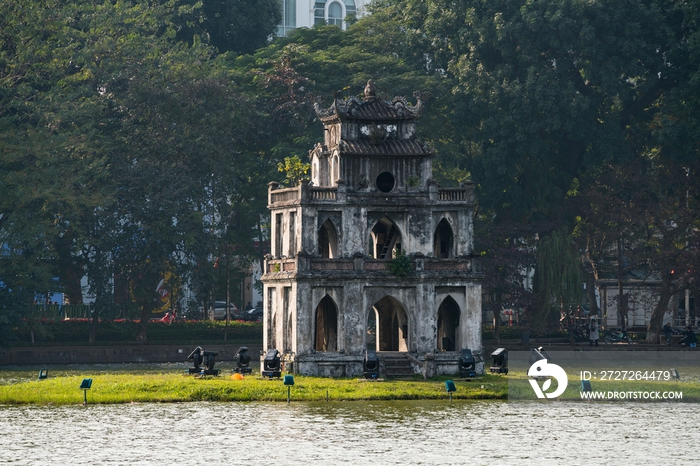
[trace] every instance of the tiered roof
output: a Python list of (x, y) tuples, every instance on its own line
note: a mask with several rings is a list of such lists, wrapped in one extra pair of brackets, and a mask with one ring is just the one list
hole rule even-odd
[(346, 98), (342, 98), (342, 90), (337, 93), (330, 108), (322, 109), (319, 104), (315, 104), (315, 110), (318, 117), (324, 124), (350, 120), (361, 120), (379, 122), (383, 122), (413, 120), (419, 116), (423, 107), (423, 103), (427, 95), (419, 92), (414, 92), (417, 102), (415, 106), (411, 105), (405, 97), (400, 96), (390, 100), (381, 99), (377, 97), (373, 81), (369, 80), (365, 88), (363, 101), (353, 96)]

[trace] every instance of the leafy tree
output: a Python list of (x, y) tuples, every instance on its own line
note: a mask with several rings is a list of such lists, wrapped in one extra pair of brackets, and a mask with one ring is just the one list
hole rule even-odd
[[(531, 227), (529, 237), (536, 233), (543, 239), (563, 227), (571, 232), (577, 215), (574, 192), (589, 190), (579, 183), (592, 182), (602, 166), (619, 166), (648, 156), (658, 145), (653, 127), (678, 143), (686, 139), (677, 137), (680, 133), (690, 134), (692, 125), (674, 125), (674, 132), (665, 131), (681, 109), (692, 109), (690, 95), (698, 95), (688, 87), (678, 85), (686, 81), (689, 70), (689, 41), (697, 25), (697, 7), (671, 1), (589, 2), (578, 0), (556, 1), (404, 1), (382, 0), (373, 7), (387, 15), (401, 17), (411, 39), (406, 44), (422, 44), (426, 61), (441, 69), (456, 82), (452, 89), (456, 118), (463, 129), (464, 164), (476, 183), (479, 206), (485, 217), (493, 219), (493, 226), (523, 225)], [(676, 108), (666, 115), (664, 111), (671, 100)], [(534, 226), (543, 222), (551, 225), (538, 232)], [(397, 47), (404, 56), (405, 48)]]
[(302, 162), (296, 155), (291, 157), (285, 157), (284, 162), (280, 162), (277, 166), (279, 172), (285, 173), (286, 177), (285, 182), (288, 186), (297, 186), (302, 179), (306, 178), (310, 167), (309, 163)]
[(555, 231), (549, 236), (541, 239), (537, 249), (537, 262), (534, 280), (534, 288), (539, 309), (534, 318), (542, 326), (557, 313), (551, 312), (552, 309), (561, 310), (574, 303), (579, 303), (582, 292), (582, 277), (580, 265), (580, 256), (576, 247), (570, 236), (565, 231)]
[(267, 45), (282, 20), (282, 6), (280, 0), (206, 0), (196, 1), (186, 0), (181, 3), (195, 7), (201, 4), (201, 9), (193, 9), (191, 15), (183, 15), (179, 22), (182, 25), (177, 37), (187, 40), (191, 40), (193, 35), (197, 34), (221, 52), (232, 52), (236, 54), (251, 54), (256, 50)]
[[(0, 70), (0, 95), (3, 100), (0, 122), (3, 152), (2, 191), (13, 194), (2, 200), (2, 242), (8, 250), (0, 275), (15, 290), (48, 291), (77, 281), (86, 270), (98, 303), (96, 318), (110, 303), (109, 281), (114, 277), (129, 288), (127, 298), (141, 308), (139, 340), (146, 341), (146, 326), (156, 301), (156, 286), (166, 273), (187, 279), (215, 248), (216, 239), (232, 216), (222, 216), (223, 206), (232, 206), (236, 195), (248, 199), (263, 197), (246, 189), (256, 177), (250, 166), (267, 167), (265, 155), (256, 151), (256, 111), (235, 88), (221, 59), (212, 59), (212, 49), (197, 40), (190, 45), (174, 41), (178, 13), (171, 3), (137, 1), (97, 4), (90, 2), (56, 2), (35, 6), (30, 2), (0, 2), (3, 21)], [(17, 275), (12, 266), (22, 257), (30, 272)], [(239, 242), (250, 241), (252, 232), (241, 229)], [(23, 282), (10, 283), (6, 277), (25, 277)]]
[(630, 136), (643, 129), (650, 116), (644, 110), (671, 88), (679, 72), (676, 61), (668, 63), (668, 56), (678, 56), (677, 18), (666, 2), (589, 2), (570, 0), (553, 2), (472, 1), (458, 4), (442, 1), (428, 1), (425, 29), (435, 44), (435, 53), (461, 84), (454, 91), (465, 107), (469, 126), (480, 130), (475, 134), (481, 149), (473, 160), (472, 173), (477, 180), (481, 205), (503, 216), (527, 220), (547, 217), (558, 210), (575, 179), (588, 169), (606, 160), (619, 161), (638, 153), (630, 143)]

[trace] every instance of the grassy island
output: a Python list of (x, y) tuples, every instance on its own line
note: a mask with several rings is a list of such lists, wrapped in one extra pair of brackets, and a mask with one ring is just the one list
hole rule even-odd
[[(84, 375), (93, 379), (92, 387), (87, 394), (88, 404), (113, 404), (139, 402), (239, 401), (266, 401), (271, 402), (287, 400), (287, 388), (280, 379), (263, 379), (258, 375), (247, 375), (241, 380), (235, 380), (229, 372), (218, 377), (198, 378), (181, 374), (116, 374)], [(407, 400), (412, 399), (448, 399), (444, 381), (447, 377), (424, 380), (420, 378), (399, 380), (387, 380), (371, 381), (354, 378), (335, 379), (316, 377), (294, 376), (295, 383), (291, 390), (291, 400), (299, 401)], [(0, 404), (66, 405), (83, 403), (83, 391), (79, 389), (83, 377), (72, 375), (0, 385)], [(505, 399), (507, 395), (507, 382), (505, 377), (486, 375), (473, 381), (454, 380), (457, 390), (453, 395), (453, 399)]]
[[(149, 402), (236, 401), (287, 402), (287, 388), (281, 379), (262, 379), (258, 372), (238, 380), (231, 372), (223, 371), (219, 377), (198, 378), (180, 371), (148, 372), (131, 372), (107, 371), (103, 369), (95, 372), (70, 370), (61, 371), (43, 380), (29, 377), (26, 371), (18, 377), (7, 376), (0, 380), (0, 405), (61, 405), (82, 404), (84, 395), (80, 387), (83, 378), (93, 378), (92, 386), (87, 394), (88, 404), (144, 403)], [(294, 376), (294, 384), (291, 388), (291, 401), (308, 401), (431, 400), (449, 399), (444, 380), (453, 380), (457, 390), (451, 396), (456, 400), (485, 400), (490, 399), (538, 401), (525, 373), (514, 371), (509, 376), (488, 374), (472, 380), (464, 380), (453, 377), (440, 377), (424, 380), (418, 376), (405, 379), (369, 380), (354, 378), (333, 378)], [(682, 392), (682, 396), (672, 401), (700, 402), (700, 382), (695, 372), (684, 372), (680, 379), (662, 380), (606, 381), (594, 380), (589, 388), (595, 391), (614, 392)], [(587, 401), (581, 394), (580, 374), (572, 372), (568, 374), (568, 387), (558, 400)]]

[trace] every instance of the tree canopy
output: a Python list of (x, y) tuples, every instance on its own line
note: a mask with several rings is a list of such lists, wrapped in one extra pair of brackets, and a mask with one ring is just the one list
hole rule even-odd
[[(542, 310), (554, 302), (571, 299), (560, 283), (576, 279), (571, 266), (579, 267), (591, 281), (603, 274), (619, 276), (633, 269), (659, 275), (662, 296), (670, 296), (682, 289), (697, 287), (698, 195), (696, 191), (700, 142), (700, 7), (693, 2), (673, 0), (464, 0), (374, 0), (367, 15), (343, 31), (333, 25), (297, 30), (288, 37), (268, 41), (282, 14), (278, 0), (237, 1), (131, 0), (92, 2), (85, 0), (0, 1), (0, 327), (18, 317), (11, 309), (51, 290), (63, 290), (73, 302), (82, 299), (81, 278), (86, 276), (100, 312), (108, 314), (118, 300), (141, 309), (144, 322), (157, 302), (156, 286), (166, 273), (191, 285), (199, 297), (211, 295), (212, 266), (221, 250), (260, 260), (266, 213), (267, 181), (280, 178), (279, 163), (293, 182), (302, 176), (308, 151), (322, 136), (322, 127), (315, 119), (313, 103), (327, 104), (334, 93), (360, 94), (366, 81), (373, 78), (379, 91), (408, 96), (416, 89), (432, 94), (418, 129), (435, 150), (435, 176), (444, 186), (472, 179), (477, 190), (477, 240), (488, 276), (483, 284), (491, 305), (534, 305)], [(522, 272), (539, 268), (534, 291), (523, 285)], [(649, 334), (656, 332), (665, 306), (662, 301), (653, 316)], [(117, 281), (124, 293), (116, 298), (111, 288)]]

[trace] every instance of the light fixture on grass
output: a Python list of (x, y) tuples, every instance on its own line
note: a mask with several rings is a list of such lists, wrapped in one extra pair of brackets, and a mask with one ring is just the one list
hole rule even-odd
[(363, 363), (363, 377), (367, 379), (377, 379), (379, 375), (379, 361), (375, 350), (366, 350)]
[(490, 373), (503, 373), (508, 374), (508, 369), (507, 365), (508, 361), (508, 350), (505, 348), (499, 348), (490, 354), (493, 359), (493, 363), (490, 369)]
[(252, 368), (250, 366), (251, 357), (248, 351), (248, 347), (242, 345), (239, 349), (234, 357), (236, 362), (236, 366), (233, 371), (240, 374), (247, 374), (252, 372)]
[(84, 405), (87, 405), (87, 389), (88, 391), (91, 387), (92, 383), (92, 378), (86, 378), (82, 380), (80, 387), (84, 392)]
[(460, 377), (465, 378), (472, 378), (476, 377), (475, 364), (475, 359), (470, 349), (462, 349), (461, 352), (459, 362), (459, 373)]
[(262, 377), (274, 378), (272, 377), (281, 378), (280, 354), (278, 350), (274, 349), (269, 349), (267, 352), (263, 362), (263, 369), (261, 372)]

